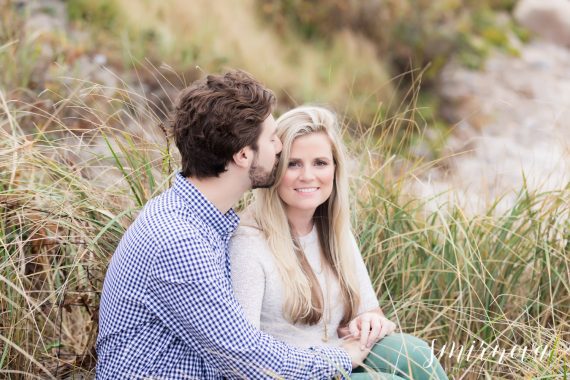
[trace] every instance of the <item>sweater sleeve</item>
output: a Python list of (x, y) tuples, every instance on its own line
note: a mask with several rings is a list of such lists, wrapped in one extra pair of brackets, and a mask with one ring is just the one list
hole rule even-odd
[(262, 240), (256, 234), (242, 233), (238, 233), (232, 237), (230, 244), (230, 254), (232, 278), (232, 283), (235, 295), (247, 318), (256, 328), (260, 329), (260, 318), (265, 289), (266, 274), (262, 265), (259, 259), (259, 254), (265, 250)]
[(351, 234), (351, 239), (353, 247), (355, 266), (359, 282), (361, 301), (360, 307), (358, 312), (359, 314), (379, 307), (379, 303), (374, 290), (366, 267), (354, 235)]

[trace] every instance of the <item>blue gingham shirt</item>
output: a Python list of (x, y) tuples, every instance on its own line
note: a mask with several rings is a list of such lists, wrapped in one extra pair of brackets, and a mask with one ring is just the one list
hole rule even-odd
[(306, 350), (294, 348), (254, 328), (247, 320), (233, 293), (231, 286), (231, 272), (228, 250), (229, 239), (240, 221), (233, 209), (223, 214), (178, 172), (173, 187), (149, 202), (125, 234), (111, 260), (104, 283), (100, 307), (100, 328), (97, 343), (98, 362), (96, 372), (96, 379), (203, 379), (246, 378), (327, 379), (339, 374), (351, 374), (351, 359), (341, 348), (317, 347)]

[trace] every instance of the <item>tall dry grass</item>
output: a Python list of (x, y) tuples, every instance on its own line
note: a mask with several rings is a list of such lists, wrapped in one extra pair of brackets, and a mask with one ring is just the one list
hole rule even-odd
[(41, 94), (34, 103), (9, 98), (0, 90), (0, 310), (2, 317), (0, 321), (0, 372), (15, 378), (25, 373), (46, 377), (61, 377), (67, 374), (90, 373), (94, 363), (93, 349), (97, 331), (98, 304), (104, 274), (109, 258), (126, 228), (146, 201), (167, 187), (172, 169), (170, 148), (165, 144), (161, 120), (145, 102), (142, 106), (140, 95), (126, 88), (117, 89), (115, 98), (108, 98), (101, 86), (77, 80), (68, 96), (55, 103), (43, 102)]
[[(354, 221), (364, 257), (381, 304), (387, 314), (397, 321), (401, 329), (422, 337), (434, 345), (435, 352), (451, 375), (457, 378), (477, 379), (484, 378), (527, 378), (538, 379), (565, 378), (569, 375), (570, 340), (570, 186), (551, 192), (530, 192), (525, 188), (520, 189), (513, 206), (503, 213), (496, 210), (500, 197), (481, 215), (468, 214), (457, 204), (444, 205), (441, 209), (431, 212), (430, 199), (420, 199), (407, 192), (407, 187), (430, 163), (402, 163), (404, 158), (389, 154), (390, 134), (379, 139), (367, 134), (350, 141), (359, 163), (353, 185), (354, 203)], [(407, 113), (414, 112), (413, 108), (397, 116), (395, 120), (409, 120)]]
[[(1, 344), (0, 373), (15, 379), (24, 373), (44, 378), (93, 374), (93, 346), (97, 328), (97, 309), (103, 277), (109, 259), (122, 234), (145, 202), (168, 186), (176, 161), (161, 130), (161, 120), (141, 96), (124, 87), (113, 92), (122, 96), (106, 98), (99, 86), (79, 81), (66, 97), (48, 109), (0, 95), (0, 240), (1, 244), (0, 283), (0, 330)], [(386, 135), (379, 139), (372, 133), (350, 137), (347, 130), (347, 143), (353, 147), (357, 167), (353, 185), (355, 226), (374, 286), (386, 312), (398, 323), (401, 329), (431, 341), (449, 373), (462, 378), (519, 378), (553, 378), (567, 375), (570, 326), (569, 190), (532, 195), (522, 189), (516, 206), (503, 215), (466, 216), (458, 206), (427, 213), (423, 201), (403, 192), (406, 180), (423, 167), (399, 164), (393, 148), (384, 145), (398, 140)], [(400, 124), (412, 110), (405, 110), (382, 131), (401, 130)], [(90, 124), (90, 129), (75, 128), (77, 119)], [(547, 354), (541, 359), (529, 354), (539, 348)], [(469, 346), (474, 346), (470, 361), (465, 357)], [(515, 345), (521, 346), (521, 352), (509, 355)], [(459, 347), (463, 345), (465, 353), (458, 362)], [(494, 357), (490, 354), (495, 345), (499, 353)], [(528, 347), (526, 357), (521, 359), (523, 347)], [(507, 351), (506, 357), (500, 360), (501, 349)], [(453, 343), (456, 347), (454, 356), (449, 352)]]

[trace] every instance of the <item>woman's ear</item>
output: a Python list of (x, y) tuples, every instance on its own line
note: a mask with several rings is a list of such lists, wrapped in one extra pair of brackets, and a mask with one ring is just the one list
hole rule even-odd
[(254, 155), (254, 151), (248, 146), (246, 146), (233, 155), (233, 160), (235, 165), (242, 168), (249, 168), (253, 159)]

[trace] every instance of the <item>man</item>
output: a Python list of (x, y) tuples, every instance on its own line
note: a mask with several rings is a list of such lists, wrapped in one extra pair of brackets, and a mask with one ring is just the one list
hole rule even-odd
[(361, 351), (357, 340), (346, 342), (343, 348), (316, 347), (306, 350), (293, 348), (255, 329), (246, 319), (231, 289), (231, 275), (227, 249), (229, 238), (240, 220), (231, 208), (249, 188), (272, 186), (275, 179), (275, 170), (282, 143), (275, 135), (276, 124), (271, 114), (275, 99), (273, 94), (243, 71), (233, 71), (221, 76), (210, 76), (195, 83), (183, 93), (174, 115), (173, 134), (182, 158), (182, 171), (176, 175), (174, 186), (149, 202), (123, 237), (110, 263), (104, 284), (100, 308), (100, 329), (97, 344), (98, 361), (96, 379), (146, 378), (171, 379), (271, 378), (278, 376), (289, 379), (316, 378), (330, 378), (337, 374), (347, 374), (365, 358), (367, 352)]

